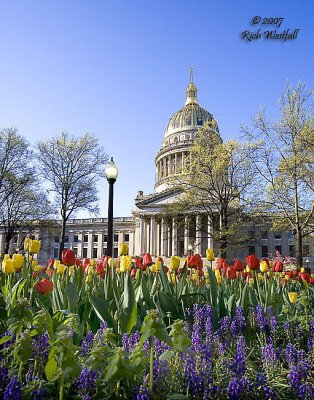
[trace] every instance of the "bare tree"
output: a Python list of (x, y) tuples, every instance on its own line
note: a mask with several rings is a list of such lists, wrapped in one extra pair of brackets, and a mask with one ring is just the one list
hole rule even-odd
[(37, 146), (37, 158), (39, 162), (39, 169), (43, 178), (47, 180), (50, 184), (50, 190), (54, 195), (57, 209), (59, 210), (61, 218), (61, 236), (59, 257), (61, 257), (61, 253), (64, 248), (66, 224), (70, 216), (74, 216), (77, 211), (81, 209), (85, 209), (94, 214), (98, 214), (98, 208), (97, 203), (98, 199), (96, 183), (103, 174), (102, 168), (108, 159), (104, 151), (99, 145), (97, 139), (88, 133), (81, 137), (75, 137), (63, 132), (58, 136), (46, 141), (39, 142)]
[(259, 179), (259, 184), (256, 188), (257, 193), (255, 209), (260, 215), (265, 214), (271, 218), (273, 228), (277, 230), (284, 229), (289, 229), (293, 231), (296, 244), (297, 265), (302, 266), (303, 254), (303, 239), (314, 232), (314, 150), (314, 131), (313, 92), (307, 89), (304, 84), (299, 83), (294, 87), (287, 83), (285, 91), (279, 100), (279, 118), (273, 122), (267, 118), (265, 110), (261, 110), (257, 115), (251, 128), (243, 127), (243, 131), (246, 137), (251, 143), (255, 143), (254, 149), (249, 156), (258, 173)]

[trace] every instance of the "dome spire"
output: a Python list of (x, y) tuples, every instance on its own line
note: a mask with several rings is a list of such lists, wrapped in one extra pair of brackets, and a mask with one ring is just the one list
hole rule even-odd
[(191, 65), (190, 70), (190, 80), (189, 85), (186, 90), (186, 94), (187, 96), (186, 100), (185, 105), (194, 103), (198, 104), (197, 95), (197, 89), (193, 82), (193, 68)]

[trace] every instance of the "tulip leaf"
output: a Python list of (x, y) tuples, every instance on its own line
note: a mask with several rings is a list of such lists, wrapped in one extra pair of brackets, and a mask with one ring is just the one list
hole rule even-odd
[(59, 373), (58, 370), (57, 362), (54, 357), (53, 357), (49, 359), (45, 367), (45, 371), (46, 377), (49, 382), (57, 380), (58, 378)]
[(124, 287), (123, 298), (122, 309), (120, 315), (120, 321), (123, 333), (124, 332), (130, 333), (132, 329), (135, 325), (137, 320), (137, 305), (135, 301), (135, 297), (134, 288), (129, 274), (127, 273), (124, 278)]
[(95, 295), (91, 294), (90, 293), (89, 298), (90, 302), (96, 314), (101, 321), (106, 322), (113, 328), (116, 333), (117, 331), (117, 324), (115, 320), (112, 317), (110, 313), (110, 308), (108, 302), (104, 299), (102, 299)]
[(69, 310), (73, 312), (75, 312), (76, 309), (78, 305), (78, 293), (76, 284), (73, 282), (69, 282), (67, 286), (67, 293)]
[(207, 267), (210, 283), (210, 298), (212, 307), (216, 307), (217, 305), (217, 295), (218, 291), (217, 282), (215, 275), (213, 271), (210, 267)]

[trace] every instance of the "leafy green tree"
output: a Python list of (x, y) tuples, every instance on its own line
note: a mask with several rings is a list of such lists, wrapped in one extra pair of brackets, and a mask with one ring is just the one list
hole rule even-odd
[(196, 133), (183, 173), (175, 178), (175, 185), (184, 192), (184, 196), (179, 200), (179, 207), (183, 210), (188, 210), (196, 214), (203, 213), (210, 215), (214, 228), (212, 233), (208, 232), (213, 238), (218, 240), (220, 255), (225, 258), (227, 254), (227, 246), (243, 244), (243, 238), (240, 227), (245, 221), (246, 216), (243, 204), (250, 186), (254, 178), (252, 171), (252, 165), (247, 159), (248, 146), (231, 140), (224, 144), (209, 122)]
[(54, 194), (56, 206), (60, 213), (61, 219), (61, 232), (60, 249), (59, 258), (64, 248), (66, 224), (69, 218), (74, 216), (77, 211), (83, 209), (95, 214), (99, 213), (97, 203), (98, 199), (96, 183), (103, 174), (103, 167), (108, 159), (103, 149), (99, 146), (98, 139), (87, 133), (80, 137), (75, 137), (63, 132), (57, 137), (44, 141), (39, 142), (37, 146), (37, 157), (39, 164), (39, 169), (42, 176), (50, 185), (50, 192)]
[(251, 128), (243, 127), (243, 131), (247, 139), (254, 144), (254, 149), (249, 155), (251, 161), (254, 165), (259, 176), (255, 206), (256, 214), (265, 215), (271, 220), (273, 229), (277, 230), (288, 229), (292, 231), (295, 236), (297, 264), (301, 267), (303, 258), (303, 239), (314, 233), (314, 214), (313, 210), (314, 202), (314, 134), (313, 91), (308, 90), (303, 83), (298, 83), (294, 88), (291, 84), (287, 84), (285, 91), (279, 100), (279, 117), (273, 121), (268, 118), (264, 109), (258, 113)]

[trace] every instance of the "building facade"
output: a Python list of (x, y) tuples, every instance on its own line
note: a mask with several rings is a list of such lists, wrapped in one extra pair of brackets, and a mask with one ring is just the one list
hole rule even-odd
[[(191, 71), (189, 84), (186, 90), (186, 98), (184, 106), (172, 115), (166, 127), (161, 145), (155, 157), (156, 179), (154, 187), (154, 193), (148, 194), (139, 191), (136, 197), (133, 215), (129, 217), (114, 218), (114, 257), (118, 257), (118, 248), (121, 243), (127, 243), (129, 247), (129, 253), (133, 255), (141, 255), (148, 252), (155, 256), (169, 257), (173, 255), (185, 255), (193, 251), (205, 256), (206, 248), (215, 248), (216, 244), (212, 238), (212, 222), (209, 216), (205, 214), (194, 215), (188, 212), (180, 217), (170, 218), (165, 216), (163, 212), (164, 207), (175, 203), (182, 194), (173, 189), (171, 183), (174, 178), (182, 173), (187, 158), (196, 133), (205, 123), (209, 121), (212, 131), (221, 139), (217, 123), (212, 114), (200, 106), (197, 97), (197, 89), (193, 81), (193, 76)], [(89, 219), (72, 219), (67, 222), (65, 248), (72, 248), (77, 256), (83, 258), (89, 257), (94, 258), (102, 257), (106, 252), (107, 238), (107, 218), (91, 218)], [(231, 256), (244, 259), (246, 255), (254, 253), (259, 257), (266, 257), (278, 250), (281, 254), (295, 256), (295, 250), (293, 234), (288, 232), (274, 233), (265, 228), (253, 227), (247, 227), (247, 233), (251, 239), (245, 248), (239, 249)], [(58, 258), (59, 242), (59, 236), (45, 228), (35, 227), (31, 234), (34, 238), (42, 240), (42, 249), (40, 255), (40, 261), (45, 262), (50, 257)], [(304, 245), (304, 263), (314, 266), (314, 249), (313, 236)], [(14, 237), (10, 244), (10, 252), (12, 253), (21, 249), (26, 232), (22, 232)], [(4, 228), (0, 226), (0, 253), (3, 253), (5, 233)], [(59, 232), (57, 221), (57, 228), (53, 232)]]

